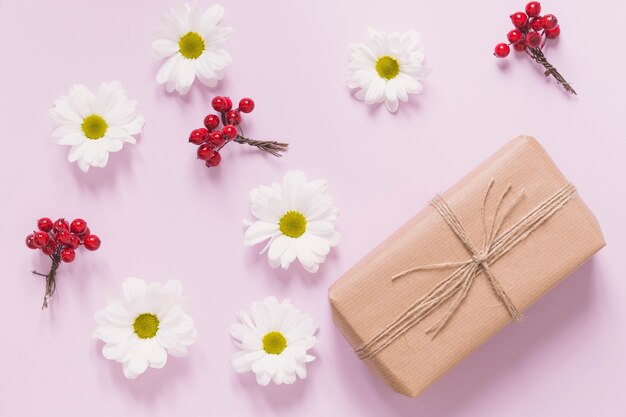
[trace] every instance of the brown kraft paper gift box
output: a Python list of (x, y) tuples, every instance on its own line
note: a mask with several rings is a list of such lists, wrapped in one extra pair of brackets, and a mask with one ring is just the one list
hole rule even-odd
[[(522, 218), (563, 189), (569, 193), (568, 182), (537, 141), (529, 136), (520, 136), (507, 144), (441, 196), (462, 227), (468, 240), (479, 253), (473, 256), (436, 207), (427, 206), (353, 267), (331, 286), (329, 294), (335, 324), (370, 369), (395, 391), (414, 398), (513, 319), (515, 309), (522, 312), (606, 244), (596, 219), (574, 189), (556, 211), (495, 260), (482, 249), (495, 212), (504, 217), (501, 230), (508, 230)], [(418, 302), (453, 273), (459, 265), (466, 269), (475, 268), (476, 272), (460, 301), (453, 295), (416, 322), (415, 304), (421, 312), (430, 305)], [(394, 276), (410, 269), (444, 263), (456, 263), (452, 266), (420, 269), (393, 280)], [(448, 313), (450, 319), (438, 333), (428, 332)], [(511, 189), (498, 211), (498, 200), (510, 183)], [(498, 286), (513, 307), (508, 308), (502, 298), (496, 296)], [(375, 340), (386, 330), (397, 336)], [(488, 273), (497, 281), (494, 287)], [(483, 260), (489, 271), (481, 269)], [(504, 214), (511, 205), (510, 214)]]

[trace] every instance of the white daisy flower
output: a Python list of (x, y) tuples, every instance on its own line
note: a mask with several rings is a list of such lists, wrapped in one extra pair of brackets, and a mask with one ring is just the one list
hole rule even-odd
[(102, 352), (105, 358), (122, 363), (124, 375), (132, 380), (144, 372), (149, 368), (162, 368), (166, 363), (168, 354), (175, 356), (186, 356), (187, 347), (196, 341), (197, 335), (193, 320), (185, 311), (181, 282), (172, 279), (165, 284), (154, 283), (148, 284), (140, 279), (129, 277), (122, 283), (123, 295), (120, 299), (110, 302), (106, 308), (97, 312), (95, 316), (98, 326), (92, 335), (105, 342)]
[(223, 77), (223, 70), (232, 63), (232, 57), (222, 46), (231, 36), (233, 28), (217, 26), (224, 14), (224, 8), (219, 5), (213, 5), (203, 12), (198, 9), (195, 2), (191, 5), (185, 4), (171, 9), (169, 14), (161, 14), (158, 38), (151, 46), (157, 58), (167, 58), (156, 75), (157, 84), (165, 84), (168, 92), (176, 91), (182, 95), (186, 95), (197, 77), (206, 87), (215, 87)]
[(420, 44), (420, 36), (415, 30), (409, 30), (401, 34), (396, 32), (389, 34), (371, 28), (368, 28), (370, 38), (368, 43), (351, 44), (351, 60), (349, 67), (347, 79), (349, 88), (357, 90), (355, 96), (358, 100), (363, 100), (368, 104), (385, 103), (385, 107), (391, 112), (396, 112), (400, 101), (406, 102), (409, 94), (420, 94), (424, 86), (419, 82), (431, 71), (423, 67), (424, 52)]
[(233, 355), (231, 362), (235, 371), (239, 373), (254, 371), (258, 385), (266, 386), (271, 381), (278, 385), (295, 383), (296, 378), (305, 379), (307, 375), (306, 364), (316, 358), (307, 353), (317, 342), (315, 335), (318, 327), (310, 315), (302, 313), (292, 305), (288, 299), (283, 300), (280, 305), (275, 297), (267, 297), (262, 301), (252, 304), (252, 317), (245, 311), (240, 312), (238, 316), (239, 322), (231, 326), (230, 331), (235, 343), (241, 350)]
[(246, 223), (248, 227), (245, 233), (245, 246), (251, 246), (264, 241), (268, 241), (261, 253), (267, 252), (269, 263), (274, 269), (280, 265), (285, 270), (297, 258), (304, 269), (310, 272), (316, 272), (320, 264), (324, 262), (331, 248), (338, 245), (340, 241), (340, 234), (335, 231), (335, 224), (339, 210), (332, 206), (332, 200), (327, 191), (326, 181), (320, 180), (308, 182), (303, 171), (290, 171), (284, 176), (282, 184), (274, 183), (270, 186), (261, 186), (252, 190), (249, 195), (252, 201), (251, 212), (258, 220)]
[(124, 90), (118, 80), (107, 83), (102, 83), (95, 95), (85, 85), (74, 85), (70, 88), (68, 96), (62, 96), (54, 102), (54, 106), (49, 112), (50, 116), (59, 126), (53, 131), (52, 136), (58, 144), (71, 146), (68, 158), (69, 162), (76, 162), (83, 172), (87, 172), (91, 166), (98, 167), (106, 167), (110, 152), (117, 152), (123, 148), (124, 142), (133, 144), (137, 142), (133, 136), (141, 133), (145, 120), (142, 116), (137, 115), (137, 102), (128, 99)]

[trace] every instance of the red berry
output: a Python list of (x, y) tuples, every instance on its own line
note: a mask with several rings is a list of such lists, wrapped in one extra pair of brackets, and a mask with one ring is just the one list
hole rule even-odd
[(558, 25), (553, 28), (554, 29), (547, 30), (545, 31), (547, 39), (553, 39), (557, 38), (560, 34), (560, 26)]
[(511, 17), (512, 24), (518, 28), (524, 28), (526, 25), (528, 21), (528, 16), (523, 12), (516, 12), (509, 16)]
[(207, 129), (203, 128), (200, 128), (193, 130), (189, 136), (189, 142), (198, 145), (202, 143), (207, 139), (209, 131)]
[(78, 235), (83, 234), (87, 228), (87, 224), (85, 220), (78, 218), (72, 221), (70, 225), (70, 229), (71, 233)]
[(98, 236), (94, 235), (90, 235), (86, 237), (85, 236), (84, 243), (85, 248), (91, 251), (95, 251), (96, 250), (100, 247), (101, 243), (101, 242)]
[(84, 233), (78, 236), (81, 242), (85, 239), (84, 238), (90, 235), (90, 231), (89, 227), (87, 227)]
[(57, 219), (54, 223), (54, 231), (57, 232), (61, 230), (64, 230), (69, 231), (69, 223), (63, 218), (59, 218), (61, 219)]
[(42, 231), (47, 232), (51, 231), (53, 227), (53, 223), (51, 219), (46, 217), (45, 217), (38, 219), (37, 226), (38, 224), (38, 229)]
[(547, 30), (551, 30), (555, 28), (558, 24), (558, 21), (556, 17), (552, 14), (548, 14), (544, 16), (543, 16), (542, 20), (544, 28)]
[(518, 52), (524, 52), (526, 49), (526, 45), (525, 41), (523, 41), (513, 45), (513, 48)]
[(532, 1), (527, 4), (525, 8), (526, 14), (530, 17), (535, 17), (539, 15), (541, 11), (541, 6), (539, 2), (535, 1)]
[(232, 104), (233, 106), (232, 99), (231, 101), (230, 97), (223, 97), (226, 103), (226, 106), (224, 111), (230, 111), (232, 108)]
[(47, 255), (53, 255), (55, 251), (57, 246), (54, 240), (50, 240), (48, 244), (45, 246), (41, 248), (42, 252)]
[(523, 35), (522, 34), (519, 30), (515, 29), (513, 30), (512, 30), (507, 34), (507, 38), (509, 42), (514, 44), (519, 42), (523, 39)]
[(227, 113), (226, 118), (228, 124), (234, 125), (238, 125), (241, 121), (241, 115), (239, 111), (235, 110), (232, 110)]
[(70, 244), (67, 246), (74, 250), (78, 248), (80, 245), (80, 240), (78, 236), (74, 235), (72, 235)]
[(218, 148), (224, 145), (226, 141), (224, 137), (223, 132), (219, 131), (215, 131), (210, 134), (208, 142), (211, 146), (213, 148)]
[(536, 48), (540, 46), (542, 39), (541, 35), (537, 32), (532, 31), (527, 34), (526, 39), (526, 43), (528, 47), (532, 48)]
[(43, 247), (43, 246), (47, 245), (50, 239), (49, 235), (46, 232), (40, 231), (34, 233), (33, 240), (34, 245), (39, 248)]
[[(197, 150), (197, 158), (205, 161), (211, 158), (212, 157), (214, 152), (210, 144), (205, 143), (201, 145), (200, 145)], [(218, 132), (214, 132), (212, 133), (216, 133)]]
[(508, 45), (504, 43), (500, 43), (498, 44), (497, 44), (494, 51), (494, 55), (499, 58), (503, 58), (509, 55), (510, 49), (509, 45)]
[(244, 98), (240, 100), (239, 105), (239, 110), (244, 113), (249, 113), (253, 111), (255, 107), (255, 105), (254, 101), (250, 98)]
[(27, 247), (31, 249), (36, 249), (39, 247), (35, 244), (34, 239), (34, 234), (30, 234), (26, 237), (25, 242)]
[(55, 239), (58, 244), (64, 245), (68, 245), (71, 243), (72, 237), (72, 236), (69, 232), (65, 230), (61, 230), (55, 235)]
[(60, 255), (63, 262), (70, 263), (74, 261), (75, 257), (75, 251), (70, 248), (66, 248), (61, 251)]
[(213, 114), (208, 114), (204, 119), (204, 124), (206, 128), (210, 131), (214, 130), (219, 124), (220, 120), (218, 116)]
[(232, 125), (226, 125), (222, 130), (222, 134), (226, 140), (231, 140), (233, 139), (237, 136), (238, 132), (236, 127)]
[(214, 167), (219, 165), (221, 161), (221, 157), (220, 153), (216, 151), (212, 157), (206, 161), (206, 166), (209, 167)]
[(226, 99), (225, 98), (220, 96), (216, 96), (211, 102), (213, 109), (219, 112), (221, 112), (226, 111), (227, 103)]
[(544, 29), (543, 21), (541, 16), (537, 16), (537, 17), (532, 18), (529, 23), (530, 28), (535, 31), (540, 31)]

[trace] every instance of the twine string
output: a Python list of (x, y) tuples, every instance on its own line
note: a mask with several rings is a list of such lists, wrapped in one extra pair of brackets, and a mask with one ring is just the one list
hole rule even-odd
[(390, 279), (394, 282), (402, 278), (420, 271), (454, 269), (454, 271), (441, 281), (429, 292), (415, 302), (384, 329), (368, 341), (354, 350), (361, 359), (372, 357), (384, 349), (436, 310), (443, 304), (451, 300), (450, 306), (438, 321), (426, 331), (434, 339), (446, 326), (465, 300), (474, 281), (481, 274), (485, 276), (493, 293), (505, 308), (512, 319), (517, 321), (522, 315), (491, 270), (490, 266), (524, 240), (576, 196), (575, 188), (570, 184), (564, 186), (535, 208), (502, 232), (503, 227), (523, 197), (523, 190), (511, 198), (512, 186), (509, 184), (498, 199), (492, 218), (488, 221), (486, 211), (486, 206), (495, 181), (491, 179), (483, 195), (481, 207), (481, 217), (483, 232), (483, 244), (480, 250), (476, 249), (455, 213), (441, 196), (437, 196), (432, 200), (431, 204), (453, 232), (469, 253), (469, 259), (462, 261), (455, 261), (422, 265), (410, 268), (398, 273)]
[(62, 248), (58, 247), (55, 251), (50, 257), (52, 261), (51, 268), (48, 274), (44, 274), (33, 270), (32, 273), (36, 275), (42, 276), (46, 278), (46, 290), (44, 296), (42, 307), (42, 310), (48, 308), (48, 302), (54, 293), (56, 289), (56, 274), (61, 262), (60, 252)]
[(540, 48), (529, 48), (525, 51), (530, 57), (545, 68), (544, 75), (546, 77), (551, 76), (568, 92), (577, 95), (576, 91), (574, 89), (571, 85), (547, 59)]

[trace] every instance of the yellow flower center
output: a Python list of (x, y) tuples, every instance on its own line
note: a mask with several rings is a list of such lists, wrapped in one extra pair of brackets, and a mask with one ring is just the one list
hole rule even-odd
[(306, 230), (306, 226), (307, 222), (305, 216), (299, 212), (295, 211), (289, 211), (284, 215), (283, 215), (279, 222), (279, 226), (280, 230), (283, 234), (292, 238), (297, 238), (301, 236)]
[(108, 125), (106, 121), (100, 116), (96, 114), (93, 114), (84, 118), (81, 126), (82, 130), (86, 137), (92, 140), (96, 140), (102, 138), (106, 133), (108, 129)]
[(144, 339), (149, 339), (154, 337), (157, 333), (159, 326), (159, 320), (157, 316), (151, 313), (143, 313), (138, 316), (135, 320), (133, 326), (135, 332), (139, 338)]
[(380, 77), (389, 80), (395, 78), (398, 74), (400, 70), (400, 66), (398, 60), (390, 56), (383, 56), (377, 60), (375, 67), (377, 72)]
[(202, 37), (198, 33), (194, 32), (189, 32), (183, 36), (179, 40), (179, 51), (185, 58), (190, 59), (196, 59), (201, 56), (205, 48), (205, 43)]
[(262, 339), (264, 351), (269, 354), (278, 355), (283, 352), (287, 345), (287, 341), (285, 337), (280, 332), (274, 331), (266, 334)]

